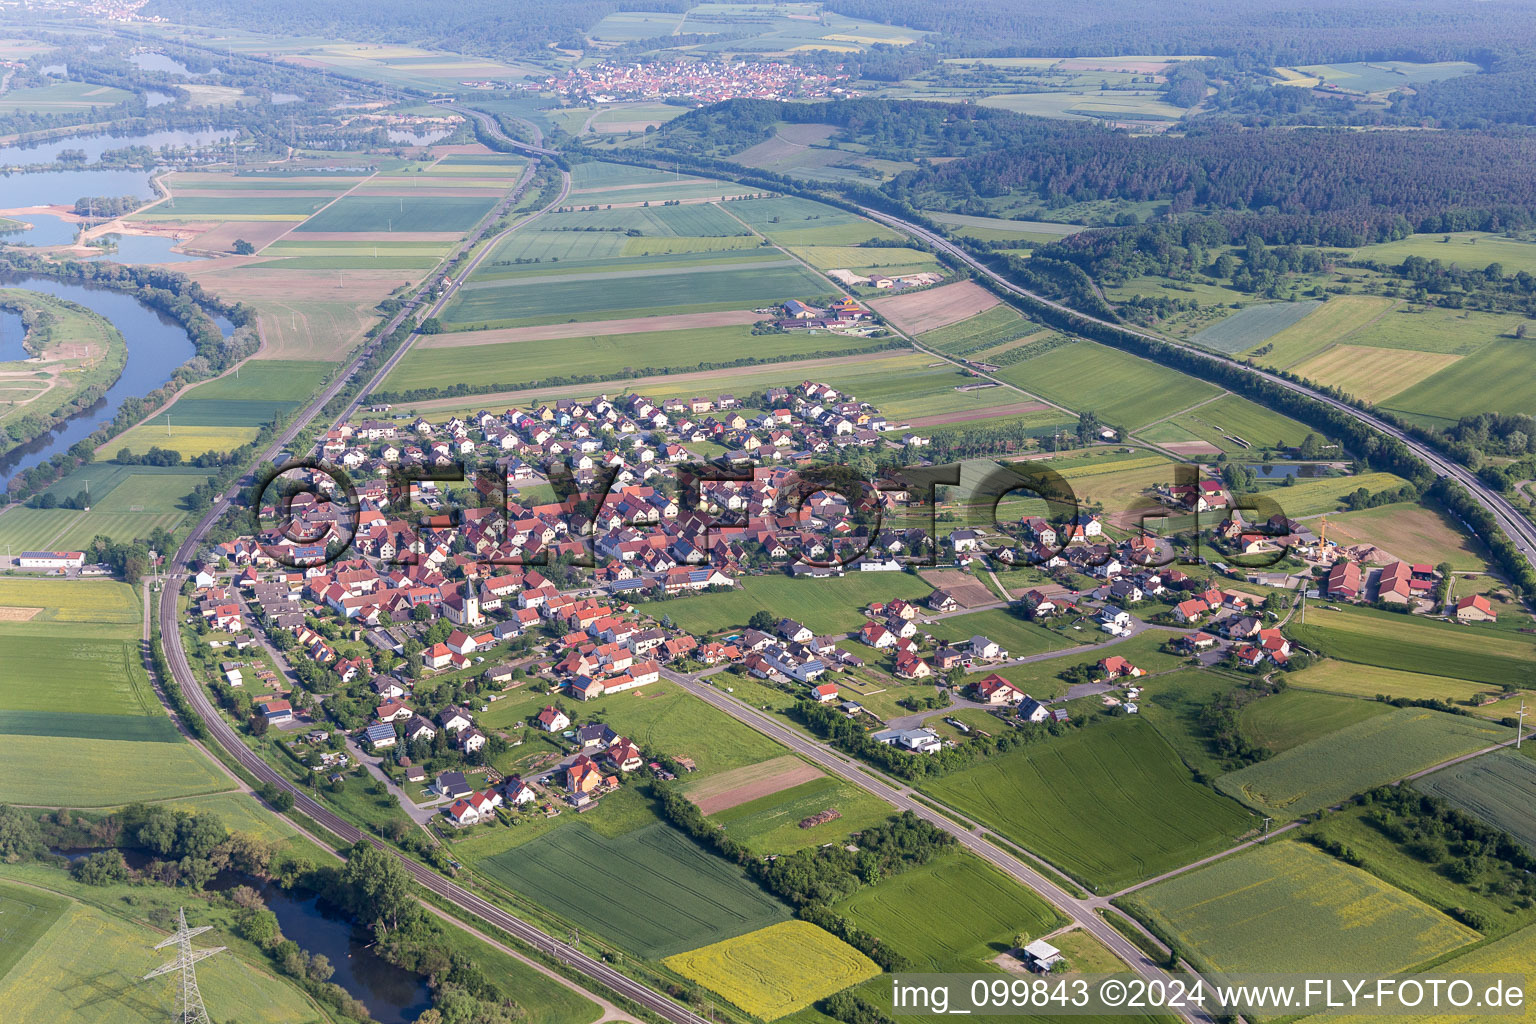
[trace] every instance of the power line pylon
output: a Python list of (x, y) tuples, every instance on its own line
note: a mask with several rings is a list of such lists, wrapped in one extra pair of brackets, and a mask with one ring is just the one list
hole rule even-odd
[(195, 963), (226, 949), (222, 947), (193, 950), (191, 938), (209, 930), (212, 926), (203, 926), (193, 929), (188, 928), (183, 907), (178, 911), (178, 927), (176, 932), (152, 948), (158, 950), (175, 944), (177, 951), (176, 958), (144, 976), (145, 981), (174, 971), (179, 972), (181, 983), (173, 1020), (181, 1024), (211, 1024), (198, 987), (195, 970)]

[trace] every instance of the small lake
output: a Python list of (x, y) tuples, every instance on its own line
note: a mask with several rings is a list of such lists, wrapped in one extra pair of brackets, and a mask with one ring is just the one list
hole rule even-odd
[(389, 129), (387, 132), (390, 142), (418, 146), (429, 145), (447, 137), (452, 133), (452, 129), (439, 129), (416, 132), (400, 129)]
[(73, 417), (51, 433), (0, 456), (0, 487), (14, 474), (30, 468), (63, 451), (110, 420), (127, 397), (144, 395), (168, 381), (174, 370), (194, 354), (193, 343), (179, 324), (128, 295), (98, 286), (58, 281), (51, 278), (17, 275), (0, 275), (0, 287), (24, 288), (70, 300), (95, 311), (117, 327), (126, 341), (128, 354), (123, 373), (100, 402)]
[[(132, 134), (115, 134), (104, 132), (50, 139), (32, 144), (16, 144), (0, 147), (0, 166), (11, 166), (54, 163), (62, 150), (76, 150), (85, 152), (85, 163), (97, 162), (105, 151), (125, 148), (129, 146), (143, 146), (157, 150), (166, 146), (177, 148), (207, 146), (227, 141), (236, 134), (233, 130), (210, 128), (188, 130), (165, 130)], [(161, 102), (170, 102), (174, 99), (168, 93), (157, 93), (164, 98)], [(66, 172), (83, 174), (94, 172)]]
[(144, 96), (147, 107), (154, 107), (169, 104), (175, 102), (175, 97), (171, 94), (156, 90), (145, 90)]
[(76, 222), (68, 221), (54, 214), (28, 212), (6, 218), (30, 225), (29, 229), (17, 232), (9, 232), (0, 237), (5, 243), (39, 247), (65, 245), (74, 241), (75, 235), (80, 225)]
[(100, 170), (82, 171), (63, 170), (29, 174), (12, 174), (0, 176), (0, 210), (38, 206), (59, 205), (72, 206), (76, 199), (89, 196), (134, 196), (147, 200), (155, 197), (150, 183), (151, 175), (148, 171), (120, 170)]
[(173, 251), (172, 247), (177, 244), (177, 239), (166, 236), (124, 234), (111, 236), (116, 239), (116, 250), (91, 259), (101, 259), (126, 265), (151, 264), (191, 261), (205, 258)]
[(275, 91), (270, 94), (269, 101), (274, 105), (282, 105), (300, 102), (305, 98), (302, 95), (285, 92)]
[(142, 70), (159, 72), (175, 76), (190, 78), (202, 78), (219, 72), (192, 72), (186, 65), (163, 53), (150, 51), (133, 54), (129, 59), (132, 64)]
[(0, 362), (22, 361), (32, 358), (23, 345), (23, 341), (26, 331), (20, 314), (0, 308)]
[[(391, 965), (375, 954), (344, 911), (322, 900), (321, 896), (300, 890), (286, 891), (273, 883), (231, 871), (223, 871), (206, 888), (223, 892), (243, 884), (257, 890), (278, 920), (282, 933), (312, 954), (325, 955), (336, 970), (331, 980), (365, 1005), (380, 1024), (409, 1024), (431, 1005), (431, 992), (424, 977)], [(124, 858), (136, 871), (148, 865), (151, 858), (145, 851), (124, 850)], [(97, 851), (89, 849), (57, 849), (52, 851), (74, 861)]]
[(1292, 477), (1305, 479), (1326, 477), (1331, 473), (1327, 465), (1300, 463), (1251, 465), (1249, 467), (1260, 480), (1272, 480)]

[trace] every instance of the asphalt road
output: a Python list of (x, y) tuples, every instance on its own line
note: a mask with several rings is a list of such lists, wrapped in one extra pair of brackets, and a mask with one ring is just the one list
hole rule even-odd
[(711, 705), (809, 759), (831, 773), (854, 784), (901, 810), (910, 812), (953, 836), (961, 845), (1042, 897), (1086, 932), (1090, 933), (1136, 971), (1147, 978), (1167, 978), (1166, 972), (1096, 912), (1107, 905), (1107, 898), (1077, 899), (1023, 861), (988, 840), (990, 832), (984, 828), (969, 829), (918, 801), (910, 788), (891, 784), (870, 769), (795, 731), (768, 714), (698, 678), (662, 669), (661, 674)]
[(1536, 527), (1500, 493), (1488, 487), (1473, 471), (1414, 438), (1391, 423), (1303, 384), (1172, 339), (1094, 317), (1015, 285), (941, 235), (920, 226), (875, 209), (860, 207), (867, 216), (919, 238), (962, 263), (1006, 291), (1060, 312), (1153, 341), (1176, 345), (1208, 361), (1238, 367), (1264, 380), (1338, 410), (1401, 442), (1442, 477), (1450, 477), (1467, 489), (1495, 518), (1529, 563), (1536, 567)]
[[(166, 659), (176, 684), (211, 735), (251, 776), (292, 793), (296, 808), (349, 845), (365, 840), (396, 857), (421, 885), (455, 905), (570, 966), (587, 977), (676, 1024), (711, 1024), (708, 1020), (594, 958), (583, 953), (399, 853), (345, 821), (273, 769), (245, 745), (233, 728), (223, 719), (195, 678), (181, 644), (177, 600), (188, 562), (197, 553), (210, 527), (222, 516), (239, 493), (238, 485), (219, 497), (164, 567), (167, 579), (161, 593), (157, 613)], [(281, 452), (322, 410), (350, 378), (371, 349), (370, 345), (306, 407), (269, 447), (262, 457), (267, 462)], [(340, 416), (338, 422), (351, 415), (362, 399), (393, 367), (419, 335), (412, 334)], [(566, 173), (561, 193), (547, 206), (512, 225), (502, 236), (565, 200), (570, 182)], [(488, 244), (460, 275), (461, 282), (495, 246)], [(427, 315), (436, 315), (457, 289), (456, 284), (434, 303)], [(390, 322), (383, 334), (395, 328), (410, 312), (409, 306)], [(427, 284), (416, 295), (426, 295)]]

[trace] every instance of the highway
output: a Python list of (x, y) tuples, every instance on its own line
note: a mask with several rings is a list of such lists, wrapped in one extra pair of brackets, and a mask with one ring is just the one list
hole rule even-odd
[[(587, 977), (675, 1024), (712, 1024), (707, 1019), (487, 901), (357, 829), (282, 776), (245, 745), (233, 728), (224, 720), (193, 673), (180, 640), (181, 621), (177, 613), (178, 586), (209, 529), (229, 508), (241, 490), (237, 485), (218, 498), (164, 567), (165, 581), (159, 600), (157, 615), (166, 660), (177, 685), (210, 734), (251, 776), (291, 793), (297, 809), (349, 845), (364, 839), (396, 857), (421, 885), (453, 904), (566, 964)], [(282, 452), (339, 392), (377, 342), (369, 344), (326, 387), (280, 435), (261, 457), (268, 462)], [(525, 217), (494, 237), (433, 304), (426, 315), (437, 315), (463, 280), (506, 234), (563, 202), (569, 193), (570, 177), (564, 173), (561, 193), (549, 204)], [(393, 368), (419, 335), (412, 333), (336, 420), (340, 422), (352, 414), (363, 398)], [(380, 337), (392, 330), (412, 311), (409, 305), (390, 322)], [(435, 275), (416, 293), (418, 301), (427, 294)]]
[(1161, 965), (1152, 961), (1096, 911), (1108, 907), (1108, 897), (1077, 898), (1059, 888), (1057, 884), (987, 838), (993, 834), (983, 828), (969, 829), (920, 802), (910, 788), (894, 785), (859, 762), (835, 752), (822, 743), (804, 736), (770, 715), (729, 694), (704, 679), (663, 669), (660, 674), (714, 707), (902, 811), (908, 811), (954, 837), (959, 844), (1036, 893), (1131, 966), (1134, 971), (1150, 979), (1167, 977)]
[(1492, 515), (1529, 563), (1536, 567), (1536, 527), (1500, 493), (1487, 486), (1473, 471), (1413, 437), (1394, 425), (1350, 404), (1331, 397), (1306, 385), (1173, 339), (1094, 317), (1025, 289), (1008, 280), (943, 236), (921, 226), (872, 208), (859, 207), (867, 216), (920, 239), (986, 278), (1004, 291), (1070, 316), (1152, 341), (1174, 345), (1209, 361), (1239, 368), (1264, 380), (1348, 414), (1376, 430), (1401, 442), (1442, 477), (1450, 477), (1467, 489)]

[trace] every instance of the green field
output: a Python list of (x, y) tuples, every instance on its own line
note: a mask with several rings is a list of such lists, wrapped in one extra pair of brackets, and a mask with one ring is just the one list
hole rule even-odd
[(780, 245), (855, 245), (873, 238), (895, 240), (901, 237), (889, 229), (837, 208), (792, 196), (782, 196), (772, 198), (738, 201), (728, 204), (728, 212)]
[(1224, 395), (1161, 424), (1148, 429), (1139, 436), (1156, 443), (1196, 440), (1203, 440), (1232, 457), (1243, 457), (1255, 448), (1295, 446), (1300, 444), (1308, 433), (1316, 433), (1304, 424), (1259, 405), (1239, 395)]
[(1462, 416), (1491, 412), (1510, 414), (1529, 413), (1536, 405), (1536, 377), (1524, 371), (1530, 359), (1524, 341), (1501, 339), (1490, 343), (1430, 377), (1383, 402), (1383, 407), (1437, 426), (1449, 426)]
[(384, 390), (430, 387), (446, 388), (458, 383), (495, 384), (499, 390), (515, 390), (551, 377), (584, 375), (596, 378), (638, 374), (646, 375), (698, 369), (702, 361), (721, 362), (750, 358), (795, 359), (830, 350), (877, 348), (881, 341), (805, 332), (772, 339), (769, 345), (746, 325), (493, 344), (444, 347), (415, 347), (405, 355), (383, 384)]
[(1036, 357), (1002, 369), (996, 376), (1041, 397), (1074, 410), (1096, 412), (1102, 422), (1132, 429), (1187, 408), (1220, 393), (1216, 387), (1121, 351), (1085, 341), (1054, 349)]
[(1161, 927), (1198, 966), (1221, 972), (1322, 972), (1384, 974), (1405, 970), (1478, 939), (1477, 933), (1362, 870), (1347, 865), (1310, 846), (1286, 840), (1255, 848), (1142, 890), (1126, 901)]
[(1390, 712), (1391, 706), (1384, 703), (1298, 689), (1291, 690), (1255, 701), (1247, 705), (1239, 715), (1239, 725), (1244, 735), (1253, 743), (1275, 753), (1318, 739), (1345, 727)]
[(734, 628), (744, 628), (753, 613), (762, 609), (776, 616), (791, 614), (817, 633), (852, 630), (865, 622), (860, 610), (872, 601), (888, 601), (895, 598), (919, 599), (931, 592), (933, 588), (912, 574), (855, 573), (839, 577), (820, 579), (795, 579), (778, 575), (743, 578), (740, 586), (729, 593), (700, 595), (666, 602), (666, 613), (680, 629), (698, 634), (715, 633)]
[(1491, 263), (1498, 262), (1506, 275), (1525, 271), (1536, 274), (1536, 242), (1488, 232), (1453, 232), (1448, 237), (1442, 233), (1413, 235), (1394, 241), (1364, 246), (1354, 250), (1354, 258), (1396, 266), (1409, 256), (1416, 256), (1469, 270), (1481, 270)]
[[(1371, 492), (1397, 489), (1407, 482), (1394, 474), (1383, 472), (1368, 472), (1353, 476), (1346, 476), (1300, 479), (1292, 486), (1264, 486), (1256, 493), (1275, 502), (1287, 517), (1300, 518), (1338, 510), (1342, 507), (1347, 496), (1362, 487)], [(1239, 504), (1251, 495), (1238, 494)]]
[(1514, 751), (1502, 750), (1466, 761), (1417, 780), (1413, 784), (1416, 789), (1441, 798), (1487, 824), (1508, 833), (1532, 851), (1536, 851), (1536, 805), (1531, 798), (1536, 792), (1536, 762)]
[(194, 387), (185, 392), (169, 410), (172, 425), (258, 427), (272, 420), (275, 415), (285, 414), (298, 406), (320, 383), (333, 367), (328, 363), (308, 361), (255, 359), (244, 363), (238, 371)]
[[(87, 905), (19, 886), (0, 886), (0, 921), (24, 914), (13, 966), (0, 980), (0, 996), (5, 1002), (8, 1018), (17, 1021), (48, 1021), (52, 1024), (143, 1024), (165, 1018), (174, 1002), (175, 981), (167, 977), (144, 983), (142, 975), (163, 960), (151, 947), (164, 938), (165, 933), (123, 920)], [(268, 966), (226, 952), (198, 966), (200, 992), (213, 1019), (248, 1024), (321, 1024), (331, 1019), (295, 986), (273, 974)], [(6, 943), (0, 943), (0, 971), (11, 957)], [(191, 901), (190, 924), (200, 921), (197, 901)]]
[(1481, 70), (1477, 64), (1464, 61), (1448, 61), (1425, 63), (1395, 60), (1297, 66), (1296, 70), (1304, 75), (1317, 78), (1346, 90), (1366, 93), (1389, 92), (1411, 88), (1416, 84), (1475, 74)]
[[(11, 735), (0, 744), (0, 802), (84, 808), (116, 806), (138, 801), (213, 793), (232, 789), (235, 783), (209, 765), (205, 758), (185, 743), (146, 743), (128, 740)], [(48, 765), (46, 773), (39, 772), (40, 765)]]
[(132, 93), (113, 87), (84, 82), (67, 81), (37, 87), (10, 90), (0, 95), (0, 113), (28, 112), (43, 115), (88, 111), (95, 107), (106, 107), (122, 103), (132, 98)]
[(639, 188), (616, 188), (570, 193), (569, 202), (578, 205), (639, 204), (646, 203), (659, 204), (663, 202), (726, 198), (757, 193), (757, 188), (724, 181), (683, 179), (652, 184)]
[(1259, 361), (1266, 365), (1287, 368), (1305, 360), (1337, 341), (1367, 326), (1394, 307), (1395, 301), (1381, 296), (1333, 296), (1300, 321), (1267, 339), (1273, 350)]
[(1197, 783), (1152, 725), (1134, 717), (1098, 723), (986, 760), (976, 766), (924, 785), (924, 790), (1105, 893), (1230, 846), (1254, 824), (1249, 813)]
[[(712, 822), (725, 828), (730, 837), (761, 855), (787, 854), (826, 842), (839, 841), (850, 834), (883, 821), (894, 812), (891, 806), (851, 784), (829, 777), (823, 777), (736, 806), (710, 816)], [(841, 817), (827, 823), (803, 829), (797, 823), (830, 808), (839, 810)], [(732, 682), (738, 696), (744, 696), (742, 685)]]
[(1371, 698), (1379, 694), (1412, 699), (1438, 699), (1462, 703), (1490, 690), (1489, 685), (1459, 679), (1339, 661), (1330, 659), (1317, 662), (1307, 669), (1288, 675), (1290, 686), (1324, 692)]
[(0, 638), (15, 636), (43, 636), (73, 640), (85, 637), (133, 639), (140, 635), (141, 609), (137, 592), (128, 585), (107, 580), (71, 580), (8, 578), (0, 577), (0, 607), (38, 609), (38, 613), (23, 621), (0, 621)]
[(301, 241), (303, 232), (466, 232), (497, 204), (495, 197), (411, 197), (408, 203), (404, 197), (352, 196), (343, 197), (304, 223), (296, 233)]
[(722, 253), (719, 261), (708, 265), (693, 264), (687, 269), (574, 274), (567, 276), (527, 275), (511, 280), (473, 281), (460, 290), (442, 313), (442, 320), (449, 325), (483, 324), (505, 327), (542, 320), (553, 322), (570, 320), (570, 310), (580, 310), (585, 320), (656, 311), (680, 312), (749, 308), (797, 296), (816, 296), (830, 291), (828, 285), (791, 260), (768, 262), (742, 259), (743, 254)]
[(966, 355), (1027, 335), (1039, 328), (1009, 306), (1000, 304), (977, 315), (918, 336), (916, 340), (925, 346), (952, 355)]
[[(911, 970), (922, 972), (975, 972), (1002, 947), (1010, 946), (1020, 933), (1039, 937), (1062, 923), (1062, 918), (1036, 895), (971, 854), (955, 852), (865, 888), (834, 906), (859, 929), (889, 940), (895, 949), (916, 964)], [(916, 912), (925, 907), (933, 912)]]
[(1291, 326), (1317, 308), (1321, 304), (1314, 300), (1295, 302), (1263, 304), (1246, 308), (1194, 334), (1189, 340), (1195, 344), (1226, 354), (1235, 354), (1258, 346), (1279, 332)]
[(598, 934), (635, 955), (655, 959), (742, 934), (788, 918), (788, 909), (752, 883), (740, 869), (705, 851), (668, 825), (658, 824), (609, 840), (586, 826), (572, 825), (554, 830), (510, 852), (480, 862), (480, 870), (499, 883), (507, 885), (589, 931)]
[(1332, 608), (1314, 605), (1308, 609), (1306, 624), (1292, 623), (1289, 630), (1293, 640), (1333, 658), (1405, 671), (1500, 685), (1522, 685), (1530, 682), (1530, 664), (1536, 645), (1518, 634), (1481, 628), (1454, 625), (1362, 608)]
[(0, 980), (12, 969), (68, 909), (70, 901), (50, 893), (22, 886), (0, 883)]
[(1479, 720), (1416, 708), (1401, 708), (1350, 725), (1317, 739), (1293, 747), (1272, 758), (1228, 774), (1216, 780), (1216, 788), (1267, 815), (1288, 821), (1337, 804), (1356, 794), (1390, 783), (1442, 762), (1512, 738), (1512, 730)]
[(103, 716), (160, 714), (160, 706), (150, 690), (142, 665), (137, 641), (77, 638), (61, 645), (58, 637), (6, 635), (0, 643), (5, 649), (6, 674), (0, 680), (0, 712), (74, 712)]
[(291, 219), (296, 221), (305, 219), (330, 201), (330, 197), (290, 196), (277, 197), (263, 196), (252, 197), (236, 193), (227, 197), (205, 196), (189, 196), (175, 197), (145, 211), (144, 217), (215, 218), (229, 220)]
[(712, 991), (761, 1020), (772, 1021), (806, 1007), (821, 998), (881, 974), (879, 965), (831, 934), (804, 920), (785, 921), (665, 959), (668, 967)]

